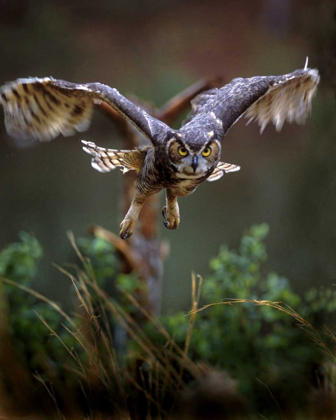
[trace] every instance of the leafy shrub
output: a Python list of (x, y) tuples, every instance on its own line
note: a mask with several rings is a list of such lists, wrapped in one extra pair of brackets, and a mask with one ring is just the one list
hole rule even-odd
[[(326, 313), (332, 313), (336, 308), (336, 297), (334, 291), (312, 289), (302, 297), (293, 291), (288, 280), (274, 273), (264, 273), (263, 265), (267, 259), (265, 240), (268, 233), (268, 225), (262, 224), (251, 228), (242, 238), (237, 251), (223, 245), (218, 255), (210, 263), (211, 275), (204, 280), (201, 297), (203, 304), (224, 303), (212, 306), (196, 315), (189, 348), (189, 358), (196, 363), (205, 363), (216, 369), (225, 370), (238, 381), (240, 392), (247, 397), (252, 411), (265, 414), (277, 412), (289, 406), (299, 411), (306, 403), (307, 396), (319, 373), (323, 354), (318, 347), (322, 339), (317, 332), (313, 336), (316, 346), (311, 342), (312, 330), (307, 334), (304, 325), (297, 326), (297, 320), (286, 313), (267, 306), (243, 301), (251, 300), (283, 302), (314, 325), (318, 324)], [(72, 329), (78, 325), (77, 332), (93, 350), (88, 358), (79, 342), (62, 325), (68, 326), (62, 316), (49, 305), (21, 288), (31, 287), (37, 274), (38, 262), (42, 256), (42, 250), (37, 240), (27, 233), (20, 233), (20, 242), (9, 245), (0, 254), (0, 276), (15, 281), (19, 287), (14, 287), (12, 282), (0, 282), (0, 304), (1, 315), (6, 314), (8, 332), (21, 359), (29, 371), (47, 377), (51, 367), (54, 374), (74, 387), (78, 380), (77, 370), (65, 370), (69, 365), (69, 354), (75, 355), (90, 370), (90, 363), (99, 355), (97, 363), (104, 373), (103, 382), (112, 377), (108, 372), (114, 372), (115, 366), (105, 366), (103, 361), (108, 354), (100, 349), (99, 336), (114, 330), (116, 316), (121, 317), (133, 328), (132, 319), (136, 311), (130, 299), (118, 295), (114, 286), (107, 292), (118, 297), (119, 303), (113, 302), (103, 289), (115, 284), (132, 294), (143, 286), (134, 275), (121, 275), (118, 271), (118, 262), (112, 245), (100, 238), (80, 239), (77, 244), (90, 263), (84, 265), (84, 271), (77, 270), (76, 286), (80, 292), (86, 293), (88, 285), (92, 288), (86, 298), (90, 312), (88, 317), (77, 315), (73, 317)], [(152, 323), (148, 323), (144, 329), (151, 341), (144, 346), (139, 345), (140, 341), (128, 338), (129, 351), (126, 355), (124, 344), (120, 346), (123, 363), (131, 362), (133, 366), (149, 355), (141, 355), (144, 349), (153, 348), (158, 356), (161, 350), (170, 352), (171, 341), (167, 347), (166, 335), (155, 331)], [(182, 312), (160, 318), (162, 323), (178, 345), (183, 349), (190, 330), (189, 318)], [(116, 392), (115, 384), (108, 390), (104, 384), (91, 399), (102, 407), (98, 394), (108, 402)], [(93, 322), (92, 340), (82, 328), (83, 321), (88, 325)], [(111, 308), (104, 316), (105, 321), (100, 324), (100, 314), (106, 310), (101, 305), (103, 300), (105, 307)], [(34, 311), (42, 317), (54, 333), (49, 333)], [(118, 347), (113, 349), (115, 338), (111, 336), (111, 352), (118, 351)], [(144, 337), (144, 331), (134, 331), (138, 337)], [(169, 366), (179, 370), (178, 364)], [(105, 340), (105, 346), (110, 347), (109, 342)], [(65, 351), (63, 345), (72, 351)], [(6, 327), (1, 321), (0, 328)], [(88, 282), (82, 281), (86, 275)], [(331, 339), (336, 340), (330, 332)]]
[[(213, 306), (197, 315), (192, 335), (189, 353), (192, 360), (202, 362), (229, 372), (238, 382), (241, 391), (251, 403), (252, 407), (260, 412), (270, 405), (277, 410), (277, 403), (283, 407), (287, 404), (298, 408), (316, 376), (315, 370), (322, 356), (321, 351), (314, 346), (307, 332), (297, 326), (297, 322), (289, 315), (270, 307), (249, 303), (235, 303), (229, 299), (254, 299), (284, 303), (313, 323), (320, 318), (322, 312), (336, 310), (336, 293), (328, 289), (320, 292), (315, 289), (308, 291), (303, 298), (293, 291), (288, 280), (274, 273), (263, 274), (262, 264), (268, 259), (265, 242), (268, 232), (268, 225), (262, 224), (251, 228), (242, 238), (238, 250), (232, 250), (225, 246), (221, 247), (219, 254), (210, 263), (212, 274), (204, 280), (202, 291), (203, 304), (209, 304), (223, 300), (227, 304)], [(162, 320), (168, 331), (178, 343), (183, 343), (188, 326), (188, 320), (183, 312), (168, 316), (164, 316)]]
[(115, 283), (116, 278), (118, 274), (118, 261), (114, 251), (114, 247), (110, 243), (103, 239), (98, 237), (91, 238), (79, 238), (77, 242), (79, 248), (85, 257), (89, 258), (90, 260), (94, 275), (99, 287), (106, 289), (107, 286)]
[[(51, 363), (61, 373), (64, 361), (69, 357), (64, 353), (62, 344), (60, 340), (47, 331), (40, 318), (44, 319), (53, 331), (62, 338), (69, 348), (77, 345), (73, 337), (66, 332), (62, 325), (64, 321), (58, 312), (52, 309), (50, 305), (23, 289), (32, 287), (38, 272), (38, 263), (43, 254), (42, 248), (36, 238), (25, 232), (19, 233), (20, 241), (9, 245), (0, 252), (0, 278), (10, 279), (10, 283), (0, 281), (0, 302), (1, 316), (7, 315), (7, 331), (21, 360), (33, 372), (38, 371), (43, 374), (46, 366)], [(14, 281), (20, 287), (13, 286)]]

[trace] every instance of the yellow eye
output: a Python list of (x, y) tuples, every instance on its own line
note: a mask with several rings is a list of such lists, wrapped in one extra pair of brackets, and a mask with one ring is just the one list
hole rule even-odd
[(179, 155), (180, 155), (184, 157), (188, 155), (188, 153), (187, 149), (183, 146), (179, 146), (178, 151)]
[(207, 157), (211, 154), (212, 151), (210, 147), (206, 147), (202, 152), (202, 156)]

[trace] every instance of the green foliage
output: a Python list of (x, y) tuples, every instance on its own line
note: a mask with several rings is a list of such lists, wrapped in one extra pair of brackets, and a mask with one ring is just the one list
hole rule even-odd
[[(270, 307), (247, 303), (232, 303), (211, 307), (197, 315), (195, 325), (193, 330), (189, 354), (194, 361), (201, 361), (225, 370), (239, 380), (240, 389), (257, 410), (262, 410), (265, 406), (265, 397), (270, 399), (268, 386), (280, 401), (286, 393), (286, 400), (291, 399), (298, 404), (307, 390), (316, 363), (322, 355), (310, 340), (306, 331), (298, 327), (294, 319), (285, 313)], [(267, 300), (277, 302), (281, 301), (313, 322), (322, 311), (333, 311), (336, 306), (336, 294), (330, 290), (320, 293), (314, 289), (308, 292), (305, 300), (293, 291), (288, 280), (274, 273), (263, 274), (262, 266), (267, 258), (266, 246), (264, 241), (268, 233), (268, 225), (262, 224), (251, 228), (242, 238), (238, 250), (231, 250), (226, 246), (222, 247), (218, 255), (209, 263), (213, 274), (204, 280), (202, 293), (203, 303), (207, 304), (235, 299), (250, 299)], [(189, 321), (182, 312), (171, 316), (163, 317), (162, 321), (170, 333), (183, 346)]]
[[(0, 300), (2, 309), (7, 307), (7, 330), (20, 357), (27, 367), (33, 371), (38, 370), (43, 371), (40, 366), (46, 366), (50, 361), (60, 370), (66, 357), (60, 340), (50, 334), (37, 315), (41, 316), (55, 332), (63, 339), (70, 348), (76, 345), (75, 341), (69, 334), (65, 333), (62, 323), (64, 319), (46, 303), (39, 300), (34, 296), (11, 284), (0, 282)], [(31, 287), (38, 273), (38, 262), (43, 254), (42, 249), (36, 238), (25, 232), (19, 233), (20, 241), (9, 245), (0, 252), (0, 277), (7, 278), (22, 286)]]
[(19, 236), (21, 241), (16, 243), (12, 243), (2, 250), (0, 256), (0, 276), (9, 278), (18, 281), (21, 285), (29, 286), (36, 275), (37, 270), (36, 263), (42, 256), (42, 249), (36, 238), (25, 232), (20, 232)]
[(91, 266), (92, 266), (95, 278), (99, 286), (103, 289), (108, 284), (112, 284), (116, 278), (117, 274), (117, 258), (114, 251), (114, 247), (107, 241), (98, 237), (92, 238), (79, 238), (77, 243), (81, 252), (90, 259)]
[[(67, 332), (63, 325), (69, 327), (68, 323), (47, 303), (40, 300), (33, 295), (12, 284), (0, 281), (0, 310), (7, 313), (7, 323), (6, 327), (17, 352), (24, 363), (32, 372), (38, 371), (43, 372), (45, 367), (50, 363), (61, 375), (65, 362), (68, 366), (71, 360), (59, 337), (65, 345), (83, 358), (83, 349), (71, 334)], [(118, 284), (131, 294), (140, 287), (138, 279), (133, 275), (122, 275), (117, 272), (117, 259), (112, 244), (100, 238), (79, 238), (77, 242), (80, 250), (90, 262), (86, 267), (89, 277), (93, 276), (99, 287), (116, 296), (115, 284)], [(25, 232), (19, 232), (20, 241), (10, 244), (0, 252), (0, 278), (10, 279), (19, 286), (32, 288), (38, 275), (38, 263), (43, 254), (41, 246), (35, 237)], [(127, 313), (133, 313), (135, 308), (121, 298), (121, 303)], [(99, 307), (99, 299), (91, 289), (91, 303), (95, 306)], [(43, 318), (53, 332), (49, 331), (39, 317)], [(110, 325), (114, 326), (114, 318), (108, 314)], [(74, 298), (76, 294), (69, 282), (69, 287)], [(80, 322), (74, 315), (72, 321)], [(81, 287), (78, 282), (77, 287), (81, 292)]]
[[(90, 264), (87, 268), (93, 272), (87, 274), (93, 274), (96, 281), (99, 286), (113, 296), (118, 296), (118, 299), (124, 310), (129, 314), (136, 312), (130, 302), (117, 292), (116, 286), (121, 288), (130, 294), (135, 295), (137, 291), (139, 291), (145, 287), (144, 282), (140, 282), (137, 276), (133, 273), (129, 274), (125, 274), (118, 272), (118, 260), (112, 244), (104, 239), (97, 237), (92, 237), (88, 238), (79, 238), (77, 241), (78, 246), (83, 255), (90, 260)], [(98, 302), (97, 301), (94, 291), (91, 291), (91, 297), (94, 302)], [(109, 320), (112, 325), (115, 321), (111, 318)]]
[[(285, 402), (298, 409), (311, 385), (316, 366), (322, 358), (322, 352), (312, 343), (311, 338), (303, 328), (299, 328), (295, 319), (287, 314), (273, 308), (246, 302), (235, 303), (234, 299), (252, 299), (285, 303), (315, 326), (323, 315), (336, 309), (336, 293), (327, 289), (312, 289), (302, 297), (293, 291), (288, 280), (275, 273), (265, 273), (263, 266), (267, 259), (266, 239), (269, 226), (262, 224), (251, 228), (242, 238), (237, 251), (223, 245), (218, 255), (210, 263), (211, 275), (203, 281), (202, 304), (223, 303), (198, 313), (192, 333), (189, 354), (193, 362), (207, 363), (211, 366), (226, 371), (238, 381), (241, 392), (246, 396), (253, 410), (266, 414), (278, 409), (277, 404), (284, 407)], [(0, 282), (0, 306), (7, 309), (8, 332), (20, 357), (31, 372), (47, 373), (44, 369), (48, 366), (66, 381), (76, 383), (76, 375), (65, 375), (64, 366), (69, 366), (69, 353), (65, 351), (60, 340), (50, 334), (34, 311), (41, 315), (69, 349), (73, 349), (83, 362), (86, 357), (81, 346), (63, 327), (64, 319), (46, 303), (18, 288), (5, 282)], [(91, 262), (84, 265), (89, 279), (94, 279), (100, 287), (115, 295), (117, 291), (110, 285), (118, 285), (130, 294), (135, 294), (144, 285), (133, 275), (121, 275), (118, 271), (117, 257), (111, 244), (99, 238), (78, 239), (79, 249)], [(0, 253), (0, 277), (8, 278), (25, 287), (31, 287), (38, 273), (38, 262), (42, 255), (42, 250), (37, 240), (27, 233), (20, 233), (20, 242), (11, 244)], [(189, 320), (183, 312), (161, 318), (170, 334), (183, 349), (188, 334)], [(153, 325), (149, 324), (144, 328), (157, 348), (166, 344), (164, 336), (153, 331)], [(136, 318), (135, 309), (127, 299), (120, 294), (119, 304), (124, 312)], [(99, 318), (102, 313), (95, 309), (101, 301), (93, 288), (89, 298), (95, 317)], [(138, 344), (129, 340), (129, 356), (139, 349)], [(106, 314), (112, 332), (115, 321), (113, 313)], [(81, 290), (81, 274), (79, 270), (77, 287)], [(73, 321), (81, 325), (75, 316)]]

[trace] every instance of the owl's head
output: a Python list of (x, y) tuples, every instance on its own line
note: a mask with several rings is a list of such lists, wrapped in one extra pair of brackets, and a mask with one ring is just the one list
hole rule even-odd
[(221, 149), (221, 145), (213, 131), (209, 132), (198, 132), (195, 137), (195, 133), (171, 132), (166, 143), (166, 150), (170, 162), (176, 170), (176, 176), (181, 179), (198, 178), (203, 176), (208, 173), (210, 175), (218, 162), (220, 157)]

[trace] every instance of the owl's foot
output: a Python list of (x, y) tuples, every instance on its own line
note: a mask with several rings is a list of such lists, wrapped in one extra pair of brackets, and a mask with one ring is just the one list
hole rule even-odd
[(126, 239), (130, 237), (133, 233), (134, 228), (136, 223), (134, 220), (125, 218), (121, 223), (120, 226), (120, 236), (122, 239)]
[(170, 207), (164, 206), (162, 210), (162, 214), (165, 220), (163, 222), (166, 228), (171, 230), (175, 230), (178, 228), (180, 221), (179, 211), (178, 206)]

